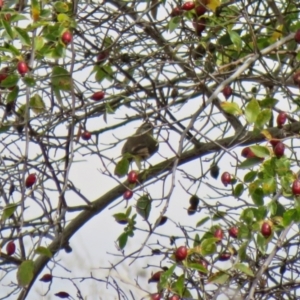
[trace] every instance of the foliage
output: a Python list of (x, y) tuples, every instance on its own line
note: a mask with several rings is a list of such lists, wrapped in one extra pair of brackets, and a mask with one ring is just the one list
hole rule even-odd
[[(1, 148), (1, 212), (0, 233), (2, 281), (14, 274), (1, 299), (17, 294), (18, 299), (24, 299), (34, 291), (38, 276), (46, 272), (50, 282), (56, 279), (51, 273), (68, 263), (61, 254), (70, 255), (74, 251), (71, 238), (96, 218), (100, 220), (108, 213), (118, 226), (119, 234), (115, 236), (117, 254), (109, 255), (110, 271), (117, 269), (119, 264), (137, 261), (154, 271), (165, 265), (155, 288), (136, 282), (135, 287), (144, 297), (156, 291), (166, 300), (173, 295), (195, 299), (216, 299), (225, 295), (230, 299), (296, 299), (299, 286), (298, 257), (300, 212), (297, 151), (300, 126), (298, 119), (300, 76), (297, 32), (299, 28), (299, 5), (292, 1), (236, 1), (200, 0), (185, 6), (192, 9), (182, 9), (181, 1), (41, 1), (0, 1), (1, 65), (0, 76), (1, 98)], [(85, 299), (82, 286), (87, 278), (102, 286), (107, 286), (123, 299), (130, 299), (132, 291), (126, 291), (113, 276), (99, 278), (82, 274), (79, 282), (70, 276), (63, 279), (73, 282), (74, 290), (58, 291), (50, 284), (46, 293), (61, 298)], [(136, 133), (141, 144), (132, 146), (136, 150), (119, 157), (125, 140), (144, 123), (152, 123), (154, 130), (152, 140), (153, 148), (147, 161), (139, 152), (147, 139), (140, 133)], [(174, 256), (175, 249), (183, 245), (189, 248), (187, 258), (180, 262)], [(121, 181), (129, 170), (137, 167), (139, 171), (137, 182)], [(224, 187), (219, 177), (219, 172), (230, 172), (232, 182)], [(25, 182), (28, 175), (35, 173), (38, 179), (26, 190)], [(9, 241), (15, 241), (17, 251), (11, 254), (4, 252)], [(125, 211), (123, 193), (131, 189), (135, 196), (127, 202)], [(278, 155), (275, 148), (279, 141), (285, 144), (284, 155)], [(276, 119), (283, 110), (288, 120), (283, 124)], [(81, 134), (89, 129), (93, 138), (82, 139)], [(238, 236), (232, 236), (228, 230), (233, 227), (238, 227)], [(96, 174), (82, 171), (88, 164)], [(205, 5), (204, 13), (199, 13), (198, 7)], [(93, 192), (86, 186), (93, 183)], [(145, 257), (152, 258), (149, 266)]]

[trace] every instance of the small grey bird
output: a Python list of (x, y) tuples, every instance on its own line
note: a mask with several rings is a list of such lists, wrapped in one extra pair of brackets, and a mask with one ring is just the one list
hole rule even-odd
[(153, 125), (150, 123), (144, 123), (139, 127), (134, 135), (128, 138), (124, 145), (122, 149), (122, 155), (125, 155), (127, 153), (132, 154), (130, 155), (135, 156), (141, 160), (146, 160), (158, 151), (159, 145), (157, 141), (153, 137)]

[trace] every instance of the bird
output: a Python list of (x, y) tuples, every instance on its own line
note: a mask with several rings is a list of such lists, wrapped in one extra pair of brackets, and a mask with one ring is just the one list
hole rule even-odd
[(153, 134), (153, 126), (150, 122), (146, 122), (141, 125), (136, 131), (134, 135), (130, 136), (125, 143), (122, 149), (122, 154), (123, 158), (126, 155), (132, 156), (141, 161), (146, 160), (158, 151), (159, 147), (158, 141), (154, 139)]

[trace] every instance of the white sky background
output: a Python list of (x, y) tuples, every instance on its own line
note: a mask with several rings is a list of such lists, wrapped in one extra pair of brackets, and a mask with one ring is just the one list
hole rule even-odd
[[(58, 277), (53, 280), (50, 292), (47, 296), (41, 297), (47, 290), (49, 284), (37, 281), (28, 296), (29, 300), (48, 299), (55, 299), (54, 294), (60, 291), (66, 291), (76, 299), (76, 290), (68, 278), (82, 278), (88, 276), (92, 273), (94, 277), (105, 280), (109, 272), (100, 267), (109, 267), (111, 263), (115, 263), (120, 259), (108, 253), (118, 254), (115, 244), (116, 239), (123, 231), (123, 226), (116, 223), (112, 215), (118, 212), (124, 212), (126, 203), (124, 201), (112, 209), (107, 209), (96, 216), (77, 232), (69, 242), (74, 252), (67, 254), (62, 249), (54, 259), (60, 264), (56, 264), (52, 274)], [(176, 174), (175, 187), (172, 193), (169, 209), (166, 215), (170, 218), (166, 224), (156, 230), (157, 233), (166, 234), (166, 238), (153, 234), (147, 244), (155, 244), (158, 239), (164, 246), (175, 249), (170, 245), (168, 237), (170, 234), (183, 237), (176, 241), (176, 245), (180, 246), (186, 243), (179, 225), (194, 227), (197, 222), (204, 217), (204, 213), (188, 216), (186, 210), (189, 205), (189, 196), (180, 186), (189, 187), (191, 183), (177, 171)], [(76, 155), (75, 161), (80, 160), (72, 165), (70, 178), (76, 187), (91, 201), (116, 186), (117, 181), (102, 174), (103, 166), (97, 156), (79, 155), (88, 152), (84, 147)], [(152, 272), (156, 272), (163, 256), (151, 256), (151, 250), (145, 247), (141, 255), (149, 255), (149, 257), (138, 259), (133, 265), (128, 266), (132, 259), (127, 260), (117, 267), (117, 271), (112, 271), (111, 276), (119, 282), (123, 288), (132, 290), (136, 300), (146, 296), (148, 292), (156, 292), (156, 283), (147, 284)], [(117, 294), (113, 288), (92, 280), (80, 282), (76, 282), (86, 300), (99, 299), (117, 299)], [(146, 188), (150, 193), (153, 200), (149, 223), (154, 223), (163, 206), (160, 201), (155, 199), (162, 197), (162, 189), (166, 195), (170, 189), (170, 176), (165, 187), (159, 182)], [(115, 132), (109, 132), (99, 135), (99, 147), (117, 141), (113, 136), (123, 139), (134, 133), (140, 122), (133, 122)], [(211, 204), (221, 201), (227, 205), (234, 206), (240, 203), (232, 197), (230, 187), (226, 188), (229, 196), (224, 199), (208, 199), (208, 195), (215, 196), (205, 183), (198, 190), (198, 196)], [(114, 114), (108, 116), (107, 125), (101, 117), (88, 120), (87, 129), (91, 131), (118, 122), (118, 117), (123, 118), (127, 112), (120, 109)], [(206, 180), (210, 185), (224, 187), (220, 183), (220, 177), (224, 170), (235, 174), (235, 162), (229, 155), (225, 155), (219, 164), (220, 174), (218, 180), (212, 179), (209, 174)], [(129, 240), (125, 250), (127, 254), (138, 249), (147, 236), (145, 232), (136, 231), (135, 236)], [(195, 176), (201, 176), (200, 158), (179, 168), (184, 169)], [(16, 281), (14, 272), (1, 281), (0, 297), (6, 295), (9, 288), (4, 287), (11, 281)], [(117, 147), (111, 149), (104, 153), (118, 161), (123, 143), (119, 143)], [(73, 206), (84, 204), (73, 194), (67, 192), (66, 197), (68, 205)], [(165, 143), (161, 143), (159, 152), (168, 157), (174, 155)], [(180, 117), (192, 115), (194, 111), (190, 111), (191, 105), (180, 109)], [(214, 139), (220, 135), (220, 130), (216, 128), (208, 134), (210, 139)], [(170, 140), (177, 151), (178, 145), (178, 136), (172, 133)], [(159, 162), (164, 158), (157, 154), (148, 161), (153, 165)], [(137, 219), (137, 227), (147, 229), (146, 224), (139, 215)], [(207, 222), (199, 231), (200, 235), (212, 225), (219, 222)], [(80, 74), (75, 73), (75, 78), (80, 81), (83, 75), (90, 76), (87, 69)], [(96, 140), (94, 135), (91, 140), (87, 142), (80, 140), (83, 145), (93, 145)], [(202, 104), (202, 97), (189, 100), (197, 105)], [(222, 262), (217, 265), (224, 268), (231, 266), (231, 262)], [(134, 198), (128, 201), (131, 205), (138, 198), (137, 194), (141, 195), (141, 191), (134, 194)], [(212, 162), (204, 160), (204, 170), (207, 170)], [(35, 146), (31, 142), (30, 151), (35, 154)], [(77, 213), (68, 213), (68, 218), (73, 218)], [(239, 157), (241, 148), (234, 149)], [(39, 277), (49, 272), (45, 269)], [(109, 169), (113, 173), (114, 166), (110, 165)], [(238, 172), (239, 177), (243, 178), (242, 171)], [(121, 201), (121, 199), (117, 199), (112, 206)], [(218, 300), (227, 299), (227, 297), (218, 297)], [(175, 113), (176, 107), (170, 109)], [(162, 19), (166, 16), (158, 14)], [(190, 193), (194, 193), (195, 189), (191, 189)], [(147, 264), (152, 265), (145, 270)], [(136, 283), (136, 279), (140, 285), (140, 289)], [(166, 260), (161, 265), (166, 266)], [(100, 88), (97, 84), (95, 91)], [(249, 90), (253, 87), (249, 83)], [(181, 272), (178, 267), (176, 273)], [(28, 213), (33, 211), (31, 207)]]

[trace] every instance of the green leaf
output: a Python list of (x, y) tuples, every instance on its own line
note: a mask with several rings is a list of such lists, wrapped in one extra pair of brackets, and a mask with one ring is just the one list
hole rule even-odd
[(171, 34), (179, 25), (181, 20), (181, 17), (180, 16), (176, 16), (176, 17), (171, 18), (168, 25), (168, 29)]
[(14, 35), (12, 30), (12, 26), (9, 24), (11, 23), (9, 23), (3, 19), (1, 21), (6, 33), (11, 40), (15, 39), (14, 38)]
[[(251, 234), (249, 226), (244, 224), (240, 224), (238, 228), (238, 238), (243, 239), (247, 239), (248, 241), (251, 237)], [(253, 212), (252, 215), (253, 217)], [(247, 219), (247, 216), (246, 217)]]
[(225, 102), (221, 102), (221, 106), (225, 112), (226, 112), (233, 115), (241, 115), (242, 113), (241, 109), (240, 109), (238, 104), (237, 103), (224, 101)]
[(198, 233), (196, 233), (195, 236), (193, 246), (196, 247), (200, 245), (201, 244), (200, 241), (200, 237)]
[(122, 158), (117, 164), (114, 171), (114, 174), (120, 178), (121, 177), (125, 176), (128, 172), (130, 164), (129, 160), (126, 158)]
[(16, 32), (18, 36), (21, 41), (22, 44), (26, 46), (31, 46), (31, 40), (27, 32), (23, 29), (19, 27), (14, 27), (14, 29)]
[(270, 109), (266, 109), (262, 111), (258, 114), (255, 124), (258, 128), (263, 128), (266, 123), (268, 123), (271, 118), (272, 114), (272, 111)]
[(268, 98), (268, 97), (266, 98), (261, 101), (259, 101), (260, 107), (263, 108), (273, 108), (279, 101), (273, 98)]
[(30, 107), (34, 112), (35, 114), (39, 114), (45, 112), (46, 108), (44, 103), (41, 97), (37, 94), (34, 95), (34, 96), (30, 98)]
[(10, 129), (11, 125), (0, 124), (0, 133), (4, 133), (8, 131)]
[(17, 272), (17, 276), (18, 284), (23, 287), (27, 286), (31, 281), (33, 279), (34, 273), (34, 265), (33, 261), (29, 260), (25, 260), (27, 261), (23, 261), (19, 267)]
[(239, 183), (235, 188), (233, 192), (233, 195), (235, 198), (239, 198), (243, 193), (244, 189), (244, 185), (241, 183)]
[(208, 282), (210, 283), (221, 284), (221, 285), (226, 283), (230, 277), (229, 275), (221, 271), (219, 272), (214, 274), (208, 278)]
[(277, 186), (276, 178), (272, 177), (268, 177), (264, 179), (263, 178), (262, 186), (263, 194), (265, 195), (272, 194), (276, 192)]
[(246, 222), (248, 224), (252, 224), (254, 220), (254, 216), (253, 212), (251, 208), (246, 208), (241, 214), (240, 218)]
[(51, 82), (53, 86), (60, 89), (61, 90), (66, 91), (70, 91), (72, 86), (72, 80), (70, 75), (68, 71), (63, 68), (59, 66), (55, 66), (52, 71)]
[(261, 188), (257, 188), (252, 194), (251, 192), (251, 197), (253, 201), (257, 206), (261, 206), (264, 205), (264, 194), (262, 189)]
[(16, 210), (19, 205), (20, 204), (9, 204), (5, 206), (2, 213), (2, 220), (3, 222), (12, 216), (13, 214)]
[(53, 254), (52, 253), (48, 248), (40, 246), (41, 247), (38, 247), (35, 251), (35, 253), (46, 256), (50, 258), (52, 258)]
[(139, 198), (136, 204), (136, 209), (138, 214), (144, 218), (146, 220), (148, 219), (151, 209), (151, 200), (148, 195), (144, 195)]
[(207, 222), (210, 218), (208, 217), (206, 217), (201, 220), (197, 222), (196, 227), (198, 227), (202, 225)]
[(251, 146), (250, 148), (255, 155), (256, 156), (260, 158), (264, 158), (270, 156), (270, 151), (268, 147), (264, 146), (254, 145), (255, 146)]
[(214, 220), (219, 220), (224, 218), (224, 215), (225, 217), (227, 213), (225, 212), (219, 211), (217, 212), (213, 215), (212, 220), (216, 221)]
[(167, 287), (169, 284), (168, 285), (168, 280), (170, 279), (173, 274), (176, 267), (176, 264), (173, 264), (169, 269), (165, 271), (161, 274), (159, 283), (159, 287), (163, 289)]
[(34, 43), (34, 49), (37, 51), (41, 50), (43, 47), (45, 43), (45, 42), (44, 38), (41, 36), (37, 36), (36, 38), (35, 36)]
[(237, 263), (237, 265), (236, 263), (234, 267), (236, 267), (234, 268), (244, 273), (249, 276), (254, 277), (254, 273), (253, 272), (249, 267), (244, 264), (240, 263)]
[(201, 243), (201, 253), (203, 256), (210, 255), (214, 254), (216, 251), (216, 242), (220, 240), (216, 238), (210, 238), (203, 240)]
[(12, 88), (10, 87), (15, 87), (17, 84), (19, 80), (19, 76), (15, 74), (12, 74), (10, 75), (5, 79), (1, 82), (1, 87)]
[(247, 256), (246, 251), (248, 246), (248, 242), (244, 242), (240, 247), (238, 250), (238, 255), (241, 261), (245, 261), (247, 258)]
[(239, 169), (248, 169), (261, 163), (262, 162), (260, 158), (256, 158), (256, 157), (254, 158), (249, 158), (244, 161), (240, 164), (238, 166)]
[(128, 238), (128, 234), (125, 232), (123, 233), (119, 236), (118, 241), (119, 247), (121, 250), (124, 249), (127, 243)]
[(286, 228), (288, 226), (293, 222), (297, 222), (299, 218), (298, 213), (296, 209), (291, 209), (284, 212), (283, 217), (283, 224)]
[(18, 86), (15, 86), (12, 91), (8, 94), (6, 101), (6, 103), (11, 103), (13, 102), (18, 98), (19, 88)]
[(179, 294), (181, 296), (183, 294), (184, 288), (185, 277), (183, 273), (182, 275), (178, 277), (177, 282), (176, 280), (175, 285), (174, 287), (178, 295)]
[(267, 249), (267, 244), (268, 238), (267, 240), (264, 236), (263, 237), (261, 233), (258, 233), (257, 236), (257, 241), (258, 249), (263, 253), (261, 254), (265, 254), (265, 253)]
[(54, 5), (54, 10), (55, 8), (56, 12), (61, 13), (65, 13), (69, 11), (69, 7), (68, 4), (60, 1), (56, 1)]
[(257, 100), (256, 99), (252, 99), (247, 105), (245, 109), (245, 116), (248, 123), (251, 124), (255, 122), (259, 113), (260, 113), (260, 107)]
[(199, 272), (207, 274), (208, 272), (208, 271), (204, 266), (199, 263), (188, 263), (187, 266), (189, 268), (199, 271)]
[(68, 25), (70, 21), (70, 19), (68, 15), (63, 13), (59, 13), (57, 16), (57, 21), (60, 23), (65, 23), (63, 24)]
[(23, 77), (22, 80), (25, 84), (26, 86), (30, 87), (34, 87), (36, 84), (36, 80), (35, 82), (34, 78), (26, 76), (27, 77)]
[(236, 49), (240, 52), (240, 51), (242, 47), (242, 41), (240, 35), (235, 31), (228, 30), (230, 31), (228, 32), (231, 40), (234, 45), (235, 45)]
[(254, 181), (257, 175), (257, 171), (251, 171), (247, 173), (244, 177), (244, 182), (245, 182), (249, 183)]

